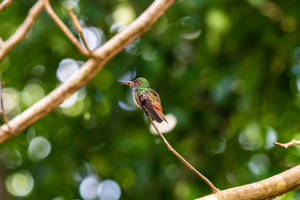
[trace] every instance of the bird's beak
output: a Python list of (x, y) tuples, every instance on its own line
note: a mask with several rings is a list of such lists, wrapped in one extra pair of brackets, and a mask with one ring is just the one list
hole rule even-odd
[(118, 81), (121, 83), (125, 84), (129, 86), (133, 86), (135, 83), (131, 81)]

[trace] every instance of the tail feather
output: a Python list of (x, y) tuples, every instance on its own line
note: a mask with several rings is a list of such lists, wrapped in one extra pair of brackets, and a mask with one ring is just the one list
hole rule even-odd
[(168, 122), (166, 118), (162, 112), (158, 110), (155, 110), (157, 114), (157, 116), (158, 114), (161, 120), (162, 122), (162, 120), (166, 122), (167, 124)]

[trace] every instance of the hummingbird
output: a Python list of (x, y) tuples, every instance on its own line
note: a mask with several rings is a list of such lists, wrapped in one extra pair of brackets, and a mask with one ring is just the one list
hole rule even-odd
[(145, 78), (141, 77), (133, 81), (118, 81), (125, 84), (131, 88), (133, 98), (135, 103), (140, 109), (144, 111), (144, 112), (147, 116), (150, 114), (154, 120), (160, 123), (164, 121), (168, 123), (163, 113), (163, 111), (160, 98), (157, 92), (151, 88), (149, 83)]

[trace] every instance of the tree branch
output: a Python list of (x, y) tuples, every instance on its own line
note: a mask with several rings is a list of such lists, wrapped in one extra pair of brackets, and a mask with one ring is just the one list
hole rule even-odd
[(13, 1), (14, 0), (3, 0), (0, 4), (0, 11), (1, 11), (8, 7)]
[(23, 40), (25, 40), (24, 39), (36, 20), (37, 16), (39, 15), (43, 8), (43, 1), (45, 0), (38, 0), (35, 4), (30, 10), (28, 15), (23, 23), (16, 31), (7, 41), (3, 42), (2, 47), (0, 50), (0, 62), (5, 56), (15, 45)]
[(0, 142), (2, 142), (9, 138), (13, 135), (23, 130), (39, 119), (47, 114), (61, 103), (68, 97), (94, 77), (99, 70), (114, 56), (130, 43), (137, 39), (141, 35), (148, 30), (174, 1), (175, 0), (155, 0), (147, 10), (126, 28), (115, 36), (94, 52), (94, 55), (98, 58), (91, 58), (74, 74), (66, 81), (46, 96), (29, 108), (8, 122), (8, 123), (11, 128), (11, 134), (4, 134), (9, 131), (7, 123), (0, 127)]
[(6, 115), (5, 109), (4, 108), (3, 95), (3, 91), (2, 87), (3, 89), (3, 83), (1, 79), (0, 82), (0, 105), (2, 118), (5, 124), (6, 123), (8, 122)]
[(147, 114), (146, 114), (153, 127), (154, 127), (157, 132), (162, 139), (165, 144), (170, 151), (180, 160), (192, 171), (196, 174), (204, 181), (209, 185), (212, 190), (213, 193), (216, 193), (220, 190), (214, 186), (211, 181), (202, 174), (197, 170), (187, 161), (172, 147), (154, 123), (150, 116)]
[(285, 143), (274, 142), (274, 145), (280, 146), (286, 149), (291, 146), (296, 145), (300, 145), (300, 141), (293, 139), (294, 140), (289, 141), (291, 142)]
[(297, 166), (279, 174), (271, 177), (267, 179), (254, 183), (228, 189), (219, 192), (215, 194), (213, 194), (197, 199), (198, 200), (265, 200), (272, 199), (276, 197), (284, 194), (290, 191), (295, 190), (300, 187), (300, 165)]
[(72, 33), (68, 28), (61, 20), (56, 14), (52, 8), (49, 2), (49, 0), (45, 0), (44, 2), (46, 10), (49, 15), (57, 25), (63, 32), (71, 41), (77, 48), (82, 54), (88, 57), (92, 56), (91, 55), (91, 52), (83, 48), (79, 41), (78, 40)]
[(88, 46), (86, 39), (85, 39), (82, 27), (80, 25), (76, 16), (73, 12), (71, 7), (69, 5), (68, 7), (68, 11), (69, 15), (71, 18), (76, 29), (79, 33), (83, 43), (88, 51), (91, 53), (91, 51)]
[(3, 85), (4, 85), (3, 83), (1, 73), (0, 76), (0, 105), (2, 118), (3, 122), (8, 125), (8, 127), (9, 131), (9, 133), (11, 129), (9, 125), (8, 124), (8, 120), (6, 114), (4, 106), (3, 90)]
[(0, 36), (0, 49), (2, 49), (4, 44), (4, 42)]

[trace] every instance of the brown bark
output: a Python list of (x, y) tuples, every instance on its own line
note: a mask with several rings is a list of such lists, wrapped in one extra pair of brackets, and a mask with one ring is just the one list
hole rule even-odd
[(272, 199), (276, 197), (286, 193), (292, 190), (294, 190), (300, 187), (300, 165), (295, 167), (276, 175), (264, 180), (250, 184), (219, 191), (218, 193), (213, 194), (203, 197), (196, 199), (199, 200), (263, 200)]

